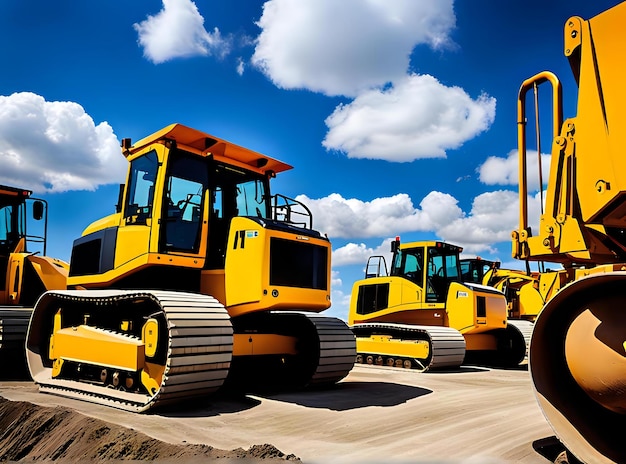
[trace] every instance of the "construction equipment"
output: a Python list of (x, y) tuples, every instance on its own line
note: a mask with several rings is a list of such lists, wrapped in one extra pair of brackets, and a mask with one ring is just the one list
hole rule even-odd
[(397, 238), (392, 243), (393, 262), (389, 273), (383, 256), (373, 256), (368, 259), (365, 279), (355, 282), (352, 291), (348, 321), (357, 338), (357, 362), (418, 369), (425, 371), (430, 369), (459, 367), (465, 361), (509, 366), (518, 364), (524, 360), (532, 326), (528, 321), (507, 322), (507, 307), (504, 295), (494, 288), (462, 281), (459, 261), (460, 247), (437, 241), (403, 243)]
[[(60, 260), (38, 255), (41, 250), (46, 255), (47, 209), (47, 201), (32, 198), (32, 191), (8, 186), (0, 185), (0, 364), (2, 377), (26, 374), (26, 362), (24, 354), (24, 345), (29, 321), (35, 301), (48, 289), (65, 289), (66, 281), (69, 265)], [(29, 212), (35, 221), (44, 220), (44, 225), (40, 235), (33, 234), (28, 226)], [(29, 250), (35, 246), (38, 250)]]
[(130, 163), (127, 183), (121, 186), (117, 212), (89, 225), (73, 245), (67, 291), (46, 292), (35, 307), (26, 344), (30, 371), (40, 390), (135, 411), (206, 396), (226, 383), (240, 390), (334, 384), (346, 376), (353, 366), (356, 354), (354, 335), (342, 320), (317, 314), (330, 306), (330, 244), (328, 238), (312, 229), (312, 215), (303, 204), (282, 195), (270, 196), (269, 181), (292, 166), (194, 129), (174, 123), (134, 144), (124, 138), (121, 150)]
[(500, 262), (487, 260), (478, 257), (476, 258), (465, 258), (460, 260), (463, 281), (478, 283), (498, 289), (506, 296), (509, 321), (521, 320), (534, 321), (544, 305), (546, 296), (539, 289), (551, 288), (550, 284), (555, 283), (553, 278), (558, 274), (547, 272), (543, 273), (501, 268)]
[(462, 281), (488, 285), (494, 272), (500, 268), (500, 262), (496, 261), (486, 260), (479, 257), (474, 258), (464, 258), (459, 260), (461, 269), (461, 277)]
[[(540, 406), (559, 439), (576, 459), (585, 462), (626, 462), (626, 449), (622, 435), (626, 425), (626, 323), (624, 308), (626, 304), (626, 200), (626, 158), (623, 153), (622, 138), (626, 128), (626, 91), (623, 58), (626, 41), (622, 28), (626, 18), (626, 3), (622, 3), (588, 20), (575, 16), (566, 21), (564, 29), (564, 49), (578, 86), (577, 116), (562, 121), (562, 92), (560, 82), (554, 74), (544, 71), (522, 82), (518, 98), (518, 133), (520, 181), (520, 226), (513, 234), (513, 257), (524, 260), (560, 263), (564, 269), (551, 273), (551, 292), (546, 294), (546, 303), (536, 320), (530, 348), (529, 365), (534, 389)], [(547, 191), (538, 229), (533, 233), (528, 225), (526, 155), (526, 94), (549, 82), (552, 96), (552, 119), (554, 134)]]

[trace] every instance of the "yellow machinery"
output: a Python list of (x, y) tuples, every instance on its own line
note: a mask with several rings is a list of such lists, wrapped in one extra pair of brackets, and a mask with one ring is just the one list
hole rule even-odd
[(474, 283), (462, 282), (459, 260), (461, 247), (436, 241), (401, 243), (397, 237), (392, 244), (393, 261), (389, 274), (383, 256), (372, 257), (368, 260), (365, 279), (355, 282), (352, 292), (349, 314), (349, 323), (357, 338), (357, 362), (419, 369), (423, 371), (430, 369), (459, 367), (465, 361), (510, 366), (517, 365), (524, 360), (532, 326), (529, 321), (518, 321), (513, 324), (507, 323), (507, 309), (505, 296), (499, 290)]
[(559, 273), (549, 272), (543, 273), (501, 268), (499, 262), (478, 258), (465, 258), (460, 260), (462, 277), (463, 282), (472, 282), (496, 288), (505, 294), (507, 300), (508, 316), (508, 321), (521, 320), (534, 321), (541, 310), (547, 298), (544, 290), (554, 291), (554, 284)]
[(43, 233), (39, 235), (32, 234), (28, 226), (28, 213), (32, 213), (34, 220), (43, 220), (47, 224), (47, 204), (44, 200), (34, 199), (30, 190), (0, 185), (0, 364), (2, 377), (20, 375), (26, 372), (26, 362), (24, 356), (24, 345), (29, 321), (33, 306), (42, 293), (50, 289), (65, 289), (69, 264), (59, 260), (39, 255), (27, 248), (35, 246), (46, 255), (46, 225), (41, 228)]
[(89, 225), (73, 246), (67, 290), (45, 293), (35, 307), (27, 339), (27, 355), (31, 375), (43, 391), (84, 399), (134, 411), (205, 396), (227, 383), (237, 389), (297, 387), (336, 383), (351, 371), (356, 356), (354, 335), (342, 320), (317, 314), (330, 306), (330, 242), (312, 227), (312, 217), (306, 206), (281, 195), (270, 196), (269, 179), (292, 167), (279, 161), (180, 124), (173, 124), (133, 144), (125, 138), (121, 148), (129, 163), (129, 172), (115, 213)]
[[(626, 446), (622, 435), (626, 427), (626, 267), (626, 159), (622, 134), (626, 133), (626, 70), (623, 59), (626, 42), (622, 27), (626, 21), (626, 2), (620, 4), (588, 20), (575, 16), (566, 21), (564, 29), (564, 51), (569, 60), (578, 88), (577, 116), (562, 121), (561, 84), (554, 74), (544, 71), (526, 80), (521, 86), (518, 99), (518, 137), (520, 160), (520, 228), (513, 233), (513, 257), (524, 260), (562, 263), (563, 270), (551, 274), (553, 292), (546, 293), (546, 303), (536, 320), (530, 348), (529, 363), (534, 388), (540, 406), (559, 439), (574, 457), (583, 462), (626, 462)], [(526, 169), (526, 94), (549, 82), (552, 94), (552, 115), (554, 130), (548, 187), (538, 229), (534, 232), (528, 227)]]

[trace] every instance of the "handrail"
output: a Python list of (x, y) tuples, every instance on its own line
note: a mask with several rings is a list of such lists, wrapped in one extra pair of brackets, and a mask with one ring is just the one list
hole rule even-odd
[[(526, 141), (526, 106), (525, 102), (526, 94), (530, 89), (535, 89), (543, 83), (548, 82), (552, 85), (553, 93), (553, 137), (557, 137), (560, 133), (563, 118), (562, 113), (562, 90), (560, 82), (556, 75), (549, 71), (543, 71), (524, 81), (521, 86), (518, 95), (517, 109), (519, 170), (519, 191), (520, 213), (519, 230), (521, 235), (528, 232), (528, 215), (527, 196), (528, 192), (527, 179), (526, 156), (527, 152)], [(541, 162), (538, 167), (541, 169)], [(540, 184), (540, 189), (544, 188)]]
[(303, 228), (312, 229), (312, 212), (302, 203), (289, 197), (279, 194), (272, 195), (272, 203), (271, 207), (272, 213), (272, 219), (277, 221), (286, 223)]

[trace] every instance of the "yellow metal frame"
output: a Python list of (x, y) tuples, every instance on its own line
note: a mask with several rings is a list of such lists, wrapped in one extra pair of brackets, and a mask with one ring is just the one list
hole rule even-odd
[(285, 355), (298, 355), (297, 344), (297, 337), (274, 334), (251, 333), (233, 334), (233, 356)]
[(357, 352), (365, 354), (384, 354), (384, 356), (402, 357), (414, 359), (426, 359), (430, 353), (428, 341), (422, 340), (400, 339), (385, 335), (373, 335), (369, 337), (356, 337)]

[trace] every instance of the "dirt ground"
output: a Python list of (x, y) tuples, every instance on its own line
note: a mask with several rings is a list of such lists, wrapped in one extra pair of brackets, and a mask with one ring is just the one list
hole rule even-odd
[(526, 366), (511, 370), (463, 366), (460, 370), (423, 373), (396, 368), (358, 366), (334, 388), (287, 393), (234, 397), (222, 394), (193, 405), (145, 414), (135, 414), (91, 403), (40, 393), (31, 381), (0, 381), (0, 397), (10, 401), (0, 401), (0, 461), (69, 460), (194, 460), (202, 458), (295, 460), (310, 463), (404, 462), (483, 464), (509, 463), (544, 464), (548, 462), (533, 449), (532, 442), (554, 435), (535, 401)]
[(230, 451), (222, 450), (201, 444), (173, 444), (157, 440), (137, 431), (89, 417), (65, 407), (47, 407), (21, 401), (13, 402), (0, 397), (0, 462), (36, 461), (84, 462), (125, 460), (148, 461), (196, 462), (202, 459), (219, 459), (225, 461), (284, 461), (301, 462), (298, 458), (292, 455), (286, 455), (271, 445), (255, 445), (246, 450), (240, 448)]

